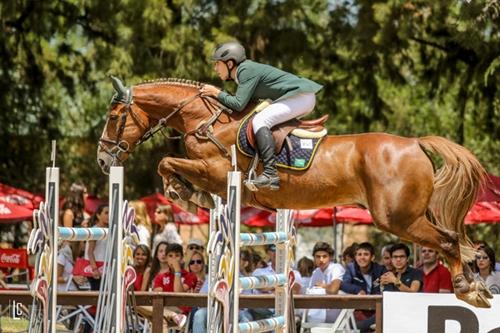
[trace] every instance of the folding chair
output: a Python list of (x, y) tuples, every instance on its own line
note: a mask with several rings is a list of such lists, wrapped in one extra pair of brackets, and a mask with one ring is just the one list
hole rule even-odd
[(307, 322), (307, 314), (309, 309), (306, 309), (303, 314), (301, 325), (300, 333), (310, 332), (312, 328), (320, 327), (330, 329), (327, 331), (334, 333), (342, 332), (345, 330), (356, 330), (357, 328), (356, 322), (354, 316), (354, 309), (342, 309), (334, 323), (315, 323)]
[[(76, 318), (75, 319), (73, 327), (72, 332), (77, 333), (79, 332), (82, 325), (87, 321), (93, 328), (95, 321), (94, 317), (90, 314), (89, 309), (93, 307), (90, 305), (78, 305), (75, 307), (69, 307), (57, 306), (57, 313), (56, 317), (58, 323), (68, 323), (72, 318)], [(65, 291), (69, 291), (69, 288), (73, 280), (73, 275), (68, 278), (68, 282), (65, 286)], [(90, 290), (89, 286), (78, 287), (81, 290)], [(63, 313), (63, 310), (67, 310), (67, 313)], [(69, 326), (68, 324), (64, 326)]]

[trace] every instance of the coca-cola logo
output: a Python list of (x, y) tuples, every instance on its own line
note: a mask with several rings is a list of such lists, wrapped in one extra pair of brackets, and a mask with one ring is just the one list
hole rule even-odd
[(0, 203), (0, 214), (3, 215), (8, 215), (12, 213), (10, 209), (6, 206), (5, 205)]
[[(84, 267), (83, 272), (86, 274), (92, 274), (93, 272), (92, 266), (90, 265)], [(98, 268), (99, 272), (102, 273), (103, 271), (103, 266), (99, 267)]]
[(0, 261), (3, 263), (18, 264), (22, 263), (21, 262), (21, 255), (19, 254), (7, 254), (3, 253), (0, 257)]

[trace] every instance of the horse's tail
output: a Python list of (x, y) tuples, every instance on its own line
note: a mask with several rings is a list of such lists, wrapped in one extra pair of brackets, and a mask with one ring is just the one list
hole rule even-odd
[(442, 158), (443, 162), (442, 166), (435, 172), (434, 179), (434, 191), (432, 195), (429, 209), (435, 219), (437, 225), (447, 230), (453, 231), (458, 233), (462, 261), (464, 262), (473, 260), (475, 252), (471, 242), (465, 232), (464, 219), (467, 213), (474, 203), (478, 192), (485, 178), (486, 172), (478, 160), (469, 150), (442, 137), (435, 136), (421, 137), (418, 140), (423, 149), (435, 154)]

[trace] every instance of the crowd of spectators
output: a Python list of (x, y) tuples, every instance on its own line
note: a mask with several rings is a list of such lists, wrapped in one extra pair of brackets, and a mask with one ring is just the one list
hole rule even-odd
[[(325, 242), (316, 242), (309, 256), (301, 257), (294, 265), (296, 280), (293, 294), (331, 294), (376, 295), (386, 291), (437, 293), (453, 293), (453, 287), (450, 272), (437, 251), (427, 247), (420, 247), (417, 253), (412, 253), (405, 243), (384, 244), (378, 254), (374, 245), (368, 242), (351, 244), (344, 249), (337, 260), (332, 246)], [(138, 276), (134, 284), (135, 291), (153, 291), (199, 293), (208, 293), (206, 242), (197, 238), (189, 239), (184, 245), (177, 229), (171, 207), (167, 205), (157, 207), (151, 220), (142, 201), (130, 201), (136, 212), (135, 222), (138, 228), (139, 242), (133, 251), (134, 266)], [(86, 289), (99, 290), (106, 245), (106, 240), (82, 242), (62, 242), (57, 261), (59, 291)], [(83, 204), (87, 190), (82, 184), (73, 184), (61, 210), (61, 225), (71, 227), (108, 227), (109, 209), (107, 205), (100, 205), (92, 216), (86, 216)], [(274, 273), (276, 268), (276, 246), (270, 245), (262, 249), (242, 248), (240, 252), (240, 276), (260, 276)], [(478, 243), (476, 259), (470, 265), (476, 279), (482, 281), (493, 294), (500, 294), (500, 274), (495, 270), (496, 259), (494, 250), (485, 243)], [(206, 332), (207, 312), (205, 308), (178, 307), (165, 309), (164, 317), (167, 326), (183, 327), (190, 320), (190, 331), (195, 333)], [(341, 309), (311, 309), (305, 316), (309, 321), (334, 322)], [(374, 311), (355, 311), (354, 315), (360, 332), (369, 332), (374, 329), (375, 315)], [(273, 316), (273, 309), (242, 309), (239, 316), (241, 321), (259, 320)], [(90, 267), (88, 275), (75, 275), (74, 268), (77, 262), (83, 260)], [(152, 318), (152, 309), (140, 306), (138, 312), (146, 318)], [(274, 293), (273, 288), (243, 291), (251, 294)], [(418, 263), (412, 267), (411, 262)]]

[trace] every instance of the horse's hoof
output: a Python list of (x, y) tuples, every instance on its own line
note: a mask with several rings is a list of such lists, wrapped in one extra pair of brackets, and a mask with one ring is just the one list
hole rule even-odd
[(489, 303), (488, 298), (493, 298), (491, 293), (482, 282), (478, 281), (473, 281), (470, 286), (469, 291), (465, 293), (460, 293), (456, 292), (457, 298), (462, 300), (471, 305), (481, 308), (490, 308), (491, 306), (490, 301)]

